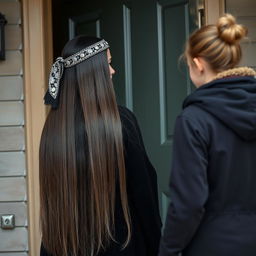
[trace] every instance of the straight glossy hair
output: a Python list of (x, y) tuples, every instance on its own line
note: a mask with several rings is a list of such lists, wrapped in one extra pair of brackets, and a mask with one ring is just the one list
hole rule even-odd
[[(120, 194), (121, 202), (127, 229), (127, 238), (123, 245), (125, 248), (129, 242), (131, 235), (130, 218), (127, 195), (123, 140), (121, 122), (110, 75), (106, 50), (92, 57), (70, 68), (65, 68), (60, 84), (60, 99), (59, 106), (56, 110), (52, 109), (47, 118), (41, 137), (39, 161), (40, 169), (41, 224), (42, 234), (42, 242), (47, 251), (54, 256), (80, 255), (87, 256), (92, 256), (103, 250), (115, 239), (114, 229), (116, 190)], [(101, 40), (98, 38), (80, 36), (68, 42), (63, 51), (62, 57), (65, 58)], [(119, 189), (115, 188), (119, 183)]]

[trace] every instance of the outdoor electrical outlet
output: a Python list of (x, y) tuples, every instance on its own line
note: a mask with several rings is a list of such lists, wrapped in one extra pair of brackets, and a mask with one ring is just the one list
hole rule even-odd
[(1, 218), (1, 228), (4, 229), (14, 229), (15, 227), (15, 217), (12, 213), (11, 215), (2, 215)]

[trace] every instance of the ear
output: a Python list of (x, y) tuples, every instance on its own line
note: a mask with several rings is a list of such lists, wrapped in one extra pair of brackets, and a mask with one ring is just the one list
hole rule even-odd
[(194, 62), (198, 70), (201, 72), (204, 70), (204, 64), (201, 58), (199, 57), (197, 58), (193, 58), (193, 62)]

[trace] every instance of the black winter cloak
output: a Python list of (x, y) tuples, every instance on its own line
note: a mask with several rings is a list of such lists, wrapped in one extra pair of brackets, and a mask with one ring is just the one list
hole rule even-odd
[[(125, 159), (127, 183), (127, 189), (130, 212), (131, 216), (132, 230), (132, 234), (130, 244), (124, 249), (122, 249), (122, 245), (126, 238), (126, 226), (122, 210), (120, 198), (118, 191), (116, 197), (115, 224), (115, 236), (116, 242), (112, 242), (110, 246), (105, 251), (101, 251), (97, 256), (155, 256), (158, 254), (159, 242), (161, 234), (161, 221), (159, 213), (158, 200), (157, 178), (155, 170), (149, 160), (145, 150), (139, 127), (136, 119), (133, 113), (126, 108), (122, 107), (119, 107), (119, 111), (123, 129), (123, 133), (125, 153)], [(40, 256), (50, 256), (42, 245)]]

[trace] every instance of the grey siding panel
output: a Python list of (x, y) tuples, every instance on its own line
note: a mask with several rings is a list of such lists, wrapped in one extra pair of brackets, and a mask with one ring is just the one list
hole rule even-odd
[(240, 61), (239, 66), (247, 66), (251, 67), (255, 69), (256, 67), (256, 53), (255, 55), (256, 49), (256, 11), (255, 13), (256, 7), (256, 1), (254, 0), (241, 1), (237, 0), (226, 0), (225, 2), (226, 12), (230, 13), (236, 16), (237, 22), (246, 26), (248, 30), (248, 36), (247, 40), (243, 40), (241, 45), (243, 54), (241, 62)]
[(18, 225), (19, 227), (23, 226), (27, 226), (27, 206), (25, 202), (17, 202), (12, 203), (11, 202), (7, 203), (0, 203), (0, 216), (3, 215), (15, 214), (15, 224), (16, 228)]
[(5, 16), (8, 22), (8, 24), (19, 24), (21, 23), (21, 19), (20, 2), (15, 0), (1, 0), (0, 2), (0, 6), (1, 14), (2, 12)]
[(28, 254), (24, 252), (25, 253), (15, 253), (17, 252), (13, 253), (1, 253), (0, 251), (0, 256), (28, 256)]
[(22, 100), (23, 98), (23, 80), (21, 76), (3, 76), (1, 77), (0, 78), (0, 100)]
[(26, 228), (16, 228), (12, 230), (1, 230), (0, 228), (0, 251), (5, 252), (9, 252), (14, 251), (12, 252), (22, 251), (20, 252), (25, 251), (29, 248), (27, 248), (28, 241), (27, 236), (28, 238), (28, 232)]
[(0, 228), (0, 256), (28, 256), (28, 212), (27, 201), (26, 166), (24, 120), (24, 114), (23, 63), (23, 42), (22, 37), (23, 31), (23, 27), (21, 23), (22, 11), (21, 4), (23, 0), (0, 0), (0, 12), (7, 18), (7, 24), (5, 27), (5, 35), (6, 57), (5, 61), (0, 62), (0, 215), (15, 214), (15, 228), (12, 230), (5, 230)]
[[(241, 0), (226, 0), (225, 2), (226, 12), (228, 12), (234, 15), (239, 18), (239, 16), (255, 16), (256, 4), (256, 2), (253, 0), (239, 1)], [(238, 20), (239, 22), (239, 19)]]
[(25, 156), (24, 152), (0, 152), (0, 177), (3, 176), (21, 176), (25, 175), (26, 171), (25, 162)]
[(22, 31), (20, 26), (18, 25), (6, 25), (5, 29), (6, 33), (5, 31), (6, 38), (6, 42), (5, 47), (6, 45), (6, 50), (18, 50), (22, 49)]
[(1, 253), (0, 251), (0, 256), (28, 256), (28, 254), (24, 252), (25, 253), (16, 253), (18, 252), (10, 253)]
[[(244, 44), (242, 44), (243, 55), (242, 60), (240, 65), (243, 66), (248, 66), (252, 67), (256, 66), (256, 42), (252, 43)], [(256, 22), (255, 23), (256, 25)]]
[(0, 102), (0, 126), (19, 125), (23, 125), (24, 123), (24, 106), (23, 102)]
[(24, 177), (11, 177), (9, 178), (1, 178), (0, 181), (0, 192), (1, 190), (0, 197), (0, 201), (4, 202), (15, 201), (22, 201), (26, 200), (26, 182)]
[(0, 127), (0, 151), (19, 151), (24, 150), (25, 147), (24, 142), (24, 131), (23, 127)]
[(22, 74), (22, 55), (20, 51), (6, 51), (6, 59), (7, 60), (0, 62), (0, 74), (1, 76), (14, 75), (18, 75)]

